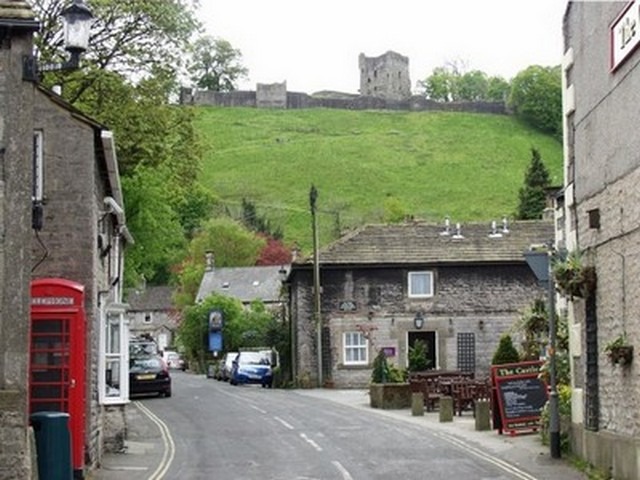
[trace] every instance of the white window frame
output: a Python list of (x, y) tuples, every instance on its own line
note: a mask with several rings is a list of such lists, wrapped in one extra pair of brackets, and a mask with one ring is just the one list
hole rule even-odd
[(44, 140), (44, 135), (43, 130), (34, 130), (33, 139), (33, 171), (32, 194), (32, 202), (42, 202), (44, 199), (44, 148), (43, 144)]
[[(344, 365), (369, 365), (369, 341), (362, 332), (356, 331), (343, 332), (343, 361)], [(353, 360), (349, 354), (350, 351), (357, 351), (361, 353), (358, 355), (359, 359)], [(353, 341), (357, 339), (357, 343)], [(361, 358), (363, 354), (364, 358)]]
[[(125, 306), (112, 304), (106, 307), (101, 316), (101, 333), (99, 367), (99, 400), (101, 404), (108, 405), (123, 404), (129, 402), (129, 350), (128, 346), (129, 334), (128, 321), (125, 317)], [(118, 389), (107, 385), (107, 372), (108, 368), (112, 373), (116, 372)]]
[[(413, 272), (408, 272), (408, 294), (409, 298), (429, 298), (434, 296), (434, 275), (432, 271), (417, 271)], [(417, 280), (418, 276), (422, 277), (423, 276), (427, 276), (427, 288), (428, 292), (420, 293), (414, 293), (414, 285), (417, 285)]]

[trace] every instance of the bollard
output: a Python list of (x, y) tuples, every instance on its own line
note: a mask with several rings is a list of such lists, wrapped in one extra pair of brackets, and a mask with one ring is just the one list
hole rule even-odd
[(450, 396), (444, 396), (440, 398), (439, 405), (439, 422), (449, 422), (453, 421), (453, 398)]
[(412, 393), (412, 416), (424, 416), (424, 398), (423, 393), (419, 392), (416, 393)]
[(475, 401), (475, 431), (481, 431), (490, 430), (490, 403), (488, 399), (483, 399)]

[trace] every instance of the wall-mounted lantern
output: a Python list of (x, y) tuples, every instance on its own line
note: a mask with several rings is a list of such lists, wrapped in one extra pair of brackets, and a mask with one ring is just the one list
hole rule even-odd
[(23, 80), (34, 82), (38, 82), (42, 72), (49, 72), (79, 69), (80, 55), (87, 50), (90, 36), (90, 31), (94, 16), (89, 8), (84, 2), (84, 0), (73, 0), (72, 4), (61, 12), (64, 26), (64, 41), (65, 49), (70, 53), (70, 57), (66, 62), (52, 64), (38, 65), (36, 57), (32, 55), (25, 56), (23, 59)]
[(420, 311), (419, 310), (414, 318), (414, 324), (415, 328), (419, 330), (423, 328), (425, 320), (422, 312)]

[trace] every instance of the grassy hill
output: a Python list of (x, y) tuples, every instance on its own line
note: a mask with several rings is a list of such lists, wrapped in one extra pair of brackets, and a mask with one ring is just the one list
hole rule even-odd
[(360, 111), (325, 109), (285, 110), (197, 107), (197, 123), (205, 148), (203, 179), (206, 186), (232, 211), (239, 212), (242, 198), (250, 200), (276, 225), (282, 226), (287, 242), (296, 242), (307, 252), (312, 243), (309, 192), (312, 183), (318, 190), (320, 243), (324, 244), (336, 238), (339, 231), (365, 223), (382, 222), (385, 202), (390, 198), (406, 212), (419, 219), (441, 223), (447, 214), (453, 222), (500, 220), (505, 215), (512, 217), (518, 203), (518, 193), (531, 158), (531, 147), (538, 149), (555, 185), (562, 185), (562, 148), (559, 142), (520, 123), (513, 117), (481, 114), (438, 112)]

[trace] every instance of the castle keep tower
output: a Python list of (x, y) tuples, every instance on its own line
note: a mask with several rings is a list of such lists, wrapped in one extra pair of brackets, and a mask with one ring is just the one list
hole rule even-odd
[(404, 100), (411, 96), (411, 86), (409, 74), (409, 58), (392, 51), (388, 51), (384, 54), (377, 57), (366, 57), (362, 52), (359, 56), (360, 80), (360, 94), (366, 96), (371, 96), (381, 98), (388, 100)]

